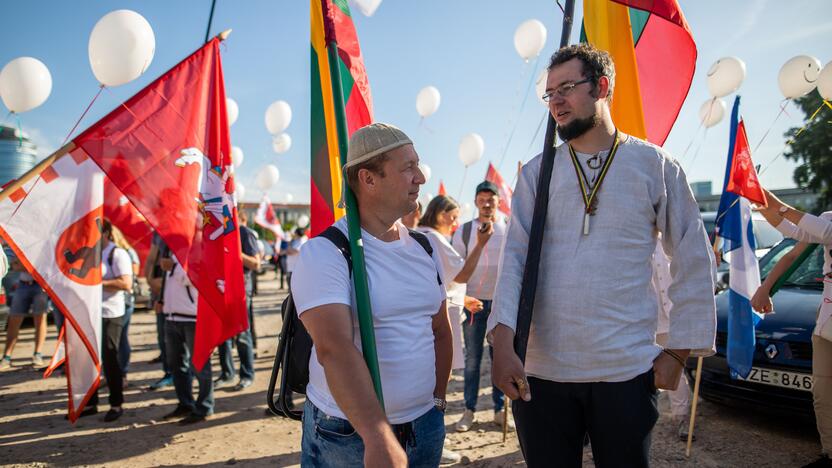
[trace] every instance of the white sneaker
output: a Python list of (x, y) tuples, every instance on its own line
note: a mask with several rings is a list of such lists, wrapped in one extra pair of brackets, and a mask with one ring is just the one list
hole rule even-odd
[(455, 426), (457, 432), (465, 432), (469, 430), (473, 424), (475, 419), (474, 412), (468, 409), (466, 409), (460, 419)]
[(459, 454), (443, 447), (441, 458), (440, 465), (445, 465), (459, 463), (463, 457)]
[[(500, 427), (501, 431), (503, 428), (503, 411), (496, 412), (495, 410), (494, 415), (494, 423)], [(509, 416), (507, 419), (508, 432), (512, 432), (516, 430), (515, 424), (512, 417)]]
[(32, 359), (32, 364), (34, 368), (39, 368), (44, 366), (44, 363), (43, 358), (41, 353), (34, 353)]

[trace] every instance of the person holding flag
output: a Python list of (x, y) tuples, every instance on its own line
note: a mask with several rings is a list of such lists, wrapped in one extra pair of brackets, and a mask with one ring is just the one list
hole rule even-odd
[[(618, 130), (610, 108), (616, 81), (616, 67), (608, 53), (586, 43), (560, 48), (549, 61), (545, 100), (563, 143), (555, 148), (546, 225), (539, 264), (540, 283), (536, 292), (525, 364), (514, 349), (520, 299), (542, 156), (537, 156), (522, 168), (513, 198), (495, 299), (486, 329), (494, 347), (492, 381), (511, 399), (522, 453), (529, 466), (580, 466), (584, 437), (588, 432), (596, 466), (648, 467), (651, 432), (658, 418), (657, 389), (676, 389), (687, 358), (692, 353), (707, 355), (714, 352), (716, 311), (713, 293), (712, 253), (698, 207), (680, 165), (660, 147)], [(664, 250), (671, 259), (668, 295), (671, 302), (667, 342), (664, 348), (655, 344), (658, 316), (656, 293), (652, 293), (652, 262), (659, 231)]]
[(812, 359), (813, 399), (816, 423), (821, 443), (822, 452), (818, 460), (806, 466), (811, 467), (832, 466), (832, 384), (832, 211), (826, 211), (817, 216), (802, 212), (783, 202), (768, 190), (763, 189), (767, 205), (757, 208), (767, 221), (785, 236), (798, 240), (799, 244), (778, 262), (764, 282), (757, 290), (752, 300), (755, 309), (765, 313), (774, 312), (770, 296), (772, 286), (800, 253), (811, 243), (821, 244), (824, 254), (823, 277), (823, 299), (818, 311), (817, 321), (812, 337)]
[(444, 417), (445, 397), (452, 361), (452, 335), (446, 308), (446, 292), (441, 280), (441, 261), (424, 234), (407, 230), (398, 219), (415, 209), (420, 186), (426, 181), (418, 165), (419, 159), (411, 140), (398, 128), (377, 122), (355, 131), (350, 140), (344, 177), (356, 196), (360, 218), (372, 308), (372, 317), (384, 400), (382, 405), (377, 398), (368, 368), (362, 356), (351, 267), (328, 235), (347, 235), (347, 218), (342, 218), (325, 232), (309, 240), (302, 248), (290, 284), (297, 312), (314, 343), (309, 362), (309, 380), (303, 418), (301, 467), (360, 466), (439, 466), (445, 435)]

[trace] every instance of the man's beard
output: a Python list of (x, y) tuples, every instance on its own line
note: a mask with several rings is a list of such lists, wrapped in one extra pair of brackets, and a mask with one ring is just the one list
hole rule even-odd
[(569, 141), (578, 138), (596, 126), (600, 122), (600, 118), (596, 115), (592, 115), (584, 118), (577, 118), (567, 124), (557, 127), (558, 136), (564, 141)]

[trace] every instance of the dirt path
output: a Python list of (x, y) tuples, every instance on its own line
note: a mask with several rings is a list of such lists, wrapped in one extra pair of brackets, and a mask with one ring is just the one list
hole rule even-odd
[[(129, 383), (125, 396), (125, 415), (114, 423), (104, 423), (99, 415), (81, 419), (74, 427), (63, 419), (66, 409), (65, 379), (61, 375), (44, 380), (28, 363), (32, 352), (32, 329), (25, 329), (16, 350), (13, 369), (0, 374), (0, 463), (4, 466), (220, 466), (231, 465), (256, 466), (297, 466), (300, 454), (300, 423), (265, 415), (265, 395), (280, 322), (276, 309), (286, 290), (278, 290), (273, 274), (269, 272), (260, 285), (261, 293), (255, 300), (258, 341), (257, 376), (255, 384), (242, 392), (216, 391), (216, 415), (208, 422), (185, 427), (162, 421), (162, 416), (174, 408), (175, 398), (172, 388), (151, 392), (144, 389), (161, 376), (160, 366), (147, 363), (158, 354), (155, 342), (155, 318), (150, 312), (138, 311), (133, 317), (130, 333), (133, 352)], [(701, 467), (800, 466), (812, 460), (820, 449), (814, 427), (804, 422), (751, 414), (702, 401), (693, 456), (687, 460), (684, 455), (684, 444), (675, 440), (675, 430), (668, 416), (662, 416), (653, 434), (652, 465), (658, 467), (682, 466)], [(447, 422), (449, 447), (465, 456), (463, 463), (481, 467), (496, 467), (524, 465), (516, 437), (511, 433), (506, 444), (501, 443), (501, 434), (491, 421), (490, 396), (481, 394), (477, 424), (467, 433), (450, 432), (463, 410), (461, 378), (455, 378), (450, 386)], [(51, 326), (46, 351), (54, 349), (54, 330)], [(592, 466), (590, 452), (585, 451), (585, 465)], [(667, 413), (667, 398), (660, 398), (663, 413)], [(216, 378), (219, 367), (215, 357), (213, 367)], [(489, 376), (483, 376), (483, 388), (491, 388), (486, 383)]]

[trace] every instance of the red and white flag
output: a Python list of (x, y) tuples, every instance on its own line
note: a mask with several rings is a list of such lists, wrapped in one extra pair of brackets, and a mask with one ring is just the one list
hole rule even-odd
[(261, 201), (254, 218), (255, 223), (275, 233), (276, 241), (279, 242), (285, 235), (279, 220), (276, 215), (272, 205), (268, 197), (264, 195)]
[(501, 175), (493, 165), (490, 162), (484, 179), (493, 183), (498, 186), (500, 200), (499, 205), (499, 210), (507, 216), (511, 216), (511, 203), (513, 192)]
[(0, 201), (0, 234), (8, 243), (26, 269), (49, 295), (66, 319), (59, 340), (59, 344), (45, 376), (49, 376), (57, 365), (65, 363), (69, 397), (69, 421), (75, 422), (92, 394), (97, 391), (101, 366), (99, 355), (101, 340), (101, 307), (102, 297), (101, 274), (101, 229), (103, 218), (103, 173), (95, 163), (84, 155), (82, 150), (76, 149), (72, 153), (59, 158), (34, 178)]
[(214, 38), (74, 139), (74, 143), (96, 162), (115, 186), (147, 220), (169, 247), (198, 291), (197, 319), (193, 363), (197, 369), (203, 367), (215, 346), (248, 328), (240, 239), (236, 209), (233, 199), (234, 188), (225, 92), (218, 38)]

